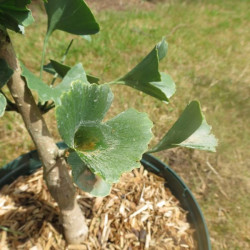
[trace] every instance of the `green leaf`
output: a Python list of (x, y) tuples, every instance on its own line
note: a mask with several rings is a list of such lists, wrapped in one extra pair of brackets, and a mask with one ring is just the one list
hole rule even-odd
[[(64, 77), (71, 68), (71, 67), (61, 63), (54, 60), (50, 60), (50, 63), (44, 66), (44, 70), (49, 73), (52, 74), (58, 73), (58, 75), (62, 78)], [(87, 81), (90, 83), (97, 83), (99, 82), (99, 78), (96, 77), (91, 75), (87, 74)]]
[(62, 104), (56, 108), (56, 113), (59, 131), (64, 141), (69, 147), (74, 148), (74, 138), (75, 134), (81, 123), (89, 121), (94, 121), (99, 124), (100, 124), (106, 113), (110, 107), (113, 99), (113, 95), (109, 87), (102, 85), (99, 87), (96, 85), (89, 85), (78, 83), (74, 83), (72, 87), (71, 91), (67, 93), (61, 98)]
[(175, 84), (170, 75), (162, 72), (160, 73), (161, 77), (161, 81), (155, 82), (150, 82), (144, 86), (144, 91), (142, 92), (149, 93), (150, 93), (150, 95), (155, 97), (160, 100), (167, 102), (168, 102), (166, 98), (168, 98), (168, 99), (174, 94), (176, 89)]
[(120, 175), (124, 172), (129, 171), (136, 167), (140, 166), (140, 160), (142, 155), (146, 150), (152, 135), (151, 131), (152, 123), (146, 114), (130, 109), (120, 114), (114, 118), (106, 122), (102, 121), (112, 102), (113, 95), (110, 89), (107, 85), (97, 85), (95, 84), (89, 85), (78, 82), (72, 85), (72, 90), (61, 97), (62, 105), (56, 108), (56, 115), (59, 131), (66, 144), (77, 152), (81, 159), (91, 170), (94, 174), (102, 177), (106, 182), (111, 183), (118, 181)]
[(53, 32), (53, 31), (58, 30), (64, 31), (72, 34), (79, 35), (85, 35), (94, 34), (99, 32), (99, 26), (94, 17), (90, 9), (83, 0), (52, 0), (45, 3), (45, 8), (47, 13), (48, 19), (48, 23), (47, 32), (44, 41), (40, 71), (40, 77), (42, 76), (42, 72), (43, 68), (46, 49), (48, 42), (49, 38)]
[(13, 71), (8, 65), (4, 59), (0, 58), (0, 89), (7, 83), (12, 76), (13, 75)]
[(27, 7), (27, 5), (32, 1), (28, 0), (5, 0), (0, 2), (0, 24), (1, 24), (5, 27), (19, 33), (24, 33), (24, 27), (26, 27), (31, 24), (34, 20), (32, 16), (31, 12)]
[(71, 67), (61, 63), (54, 60), (50, 60), (50, 61), (52, 67), (60, 77), (61, 75), (62, 79), (67, 73), (70, 69)]
[(89, 74), (87, 74), (87, 79), (89, 83), (97, 83), (98, 84), (100, 79), (99, 78)]
[(109, 184), (103, 180), (100, 176), (94, 175), (84, 162), (81, 159), (77, 154), (76, 152), (71, 152), (67, 160), (70, 165), (71, 165), (72, 169), (72, 174), (74, 182), (78, 185), (78, 187), (84, 191), (89, 193), (94, 196), (98, 197), (101, 196), (105, 196), (109, 194), (111, 189), (111, 184)]
[(6, 99), (0, 92), (0, 117), (2, 117), (4, 113), (6, 107), (7, 101), (6, 103)]
[(69, 90), (72, 82), (79, 80), (84, 82), (87, 83), (88, 83), (87, 77), (85, 72), (81, 63), (78, 63), (68, 71), (66, 75), (64, 77), (61, 83), (54, 88), (53, 99), (56, 105), (60, 104), (61, 102), (61, 98), (60, 100), (61, 95)]
[(158, 99), (162, 101), (168, 102), (169, 100), (168, 98), (172, 96), (175, 91), (175, 85), (173, 81), (169, 75), (159, 72), (159, 61), (166, 56), (167, 50), (167, 44), (164, 39), (159, 43), (158, 43), (152, 51), (134, 68), (128, 73), (124, 76), (113, 82), (110, 84), (124, 84), (133, 88), (141, 91)]
[(31, 72), (26, 68), (22, 62), (20, 62), (20, 66), (22, 70), (22, 75), (26, 80), (28, 87), (32, 90), (36, 91), (41, 101), (44, 102), (49, 100), (52, 99), (53, 93), (52, 88), (51, 88), (46, 84), (38, 77)]
[(60, 105), (60, 97), (63, 93), (68, 91), (70, 88), (72, 82), (79, 80), (88, 83), (86, 75), (84, 70), (82, 66), (82, 64), (78, 64), (71, 68), (67, 73), (60, 84), (59, 84), (55, 87), (50, 87), (39, 78), (32, 73), (20, 62), (21, 67), (22, 71), (22, 76), (24, 76), (28, 85), (28, 86), (31, 90), (35, 90), (37, 92), (40, 99), (43, 102), (50, 100), (54, 101), (56, 105)]
[(207, 123), (201, 111), (200, 104), (196, 101), (192, 101), (185, 109), (179, 118), (172, 127), (157, 145), (151, 150), (148, 152), (151, 153), (156, 152), (175, 147), (180, 146), (184, 147), (210, 151), (214, 152), (216, 151), (215, 147), (217, 146), (217, 141), (215, 137), (211, 133), (211, 127)]
[[(44, 71), (53, 75), (57, 73), (53, 67), (50, 61), (49, 63), (43, 66), (43, 69)], [(60, 75), (58, 76), (62, 78)]]
[(94, 34), (99, 31), (99, 26), (94, 17), (91, 11), (83, 0), (52, 0), (45, 4), (46, 11), (48, 16), (48, 23), (47, 36), (50, 36), (55, 29), (78, 35), (85, 35)]

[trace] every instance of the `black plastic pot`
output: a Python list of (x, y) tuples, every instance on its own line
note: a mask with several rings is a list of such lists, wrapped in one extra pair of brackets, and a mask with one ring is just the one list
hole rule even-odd
[[(208, 230), (203, 216), (201, 210), (192, 193), (178, 175), (168, 166), (156, 158), (149, 154), (144, 154), (141, 163), (146, 169), (162, 177), (166, 180), (166, 186), (170, 189), (173, 194), (180, 202), (184, 209), (188, 211), (188, 219), (190, 223), (194, 226), (195, 230), (195, 238), (198, 243), (198, 250), (211, 250), (211, 245)], [(29, 175), (36, 171), (42, 165), (39, 159), (38, 154), (36, 150), (34, 150), (17, 158), (0, 169), (0, 188), (6, 184), (10, 184), (12, 182), (17, 178), (22, 175)], [(63, 143), (57, 143), (58, 147), (62, 149), (68, 147)]]
[[(42, 166), (42, 164), (39, 158), (37, 150), (34, 150), (22, 155), (0, 168), (0, 189), (5, 185), (11, 183), (20, 176), (25, 175), (30, 175)], [(66, 144), (62, 142), (58, 142), (57, 144), (58, 148), (62, 149), (66, 149), (67, 148)]]
[(149, 154), (144, 154), (141, 162), (144, 167), (148, 170), (162, 177), (166, 180), (166, 186), (170, 189), (173, 194), (180, 202), (183, 208), (188, 211), (188, 219), (190, 223), (194, 226), (195, 230), (195, 238), (197, 241), (199, 250), (211, 250), (211, 245), (208, 231), (204, 217), (198, 204), (193, 195), (189, 189), (185, 184), (181, 178), (168, 166), (162, 162), (158, 159)]

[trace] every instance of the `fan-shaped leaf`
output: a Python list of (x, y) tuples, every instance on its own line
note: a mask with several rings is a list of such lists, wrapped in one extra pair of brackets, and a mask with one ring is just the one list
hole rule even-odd
[(24, 27), (25, 27), (31, 24), (34, 20), (32, 16), (31, 12), (27, 7), (27, 5), (32, 1), (28, 0), (2, 0), (0, 3), (0, 22), (3, 26), (16, 32), (23, 33), (24, 33)]
[(54, 60), (50, 60), (51, 66), (59, 76), (63, 78), (67, 73), (70, 69), (71, 67), (61, 63)]
[(215, 137), (211, 133), (211, 127), (207, 123), (202, 113), (200, 108), (200, 104), (196, 101), (192, 101), (186, 108), (183, 112), (180, 117), (172, 127), (157, 145), (153, 149), (149, 151), (150, 153), (159, 151), (175, 147), (180, 146), (197, 149), (212, 151), (214, 152), (217, 145), (217, 141)]
[(56, 108), (56, 114), (58, 126), (59, 131), (64, 141), (69, 147), (74, 148), (74, 137), (76, 132), (82, 123), (86, 123), (90, 126), (95, 124), (99, 125), (110, 107), (113, 99), (113, 95), (109, 87), (107, 86), (88, 85), (81, 82), (77, 82), (72, 85), (72, 89), (61, 98), (62, 104)]
[(4, 113), (6, 106), (7, 102), (6, 104), (6, 100), (4, 96), (0, 93), (0, 117), (2, 117)]
[[(71, 67), (61, 63), (54, 60), (50, 60), (50, 63), (44, 66), (44, 70), (49, 73), (53, 74), (58, 73), (58, 75), (62, 78), (64, 77), (71, 68)], [(98, 78), (88, 74), (86, 75), (88, 83), (98, 83), (99, 81), (99, 79)]]
[(146, 92), (150, 93), (150, 95), (155, 97), (159, 99), (160, 100), (167, 102), (166, 98), (168, 98), (168, 99), (174, 94), (176, 89), (175, 84), (170, 75), (167, 74), (162, 72), (161, 74), (160, 72), (161, 77), (161, 81), (155, 82), (150, 82), (144, 86), (144, 90), (145, 94)]
[(42, 74), (42, 70), (43, 70), (45, 54), (47, 45), (50, 37), (54, 30), (59, 30), (64, 31), (72, 34), (79, 35), (85, 35), (94, 34), (99, 31), (99, 26), (94, 17), (90, 9), (83, 0), (60, 0), (55, 1), (49, 1), (45, 3), (45, 8), (47, 13), (48, 19), (48, 23), (47, 32), (45, 37), (42, 55), (42, 59), (40, 71), (40, 77)]
[(148, 117), (145, 113), (140, 113), (132, 109), (127, 110), (114, 118), (104, 123), (102, 121), (111, 104), (113, 97), (111, 90), (107, 85), (90, 85), (79, 83), (73, 83), (72, 90), (62, 97), (62, 105), (56, 108), (56, 115), (59, 131), (63, 139), (68, 146), (75, 150), (80, 157), (93, 173), (102, 177), (108, 183), (116, 182), (122, 173), (130, 170), (141, 165), (139, 163), (142, 155), (146, 150), (149, 142), (152, 136), (151, 130), (152, 124)]
[(48, 22), (47, 37), (56, 29), (64, 31), (70, 33), (78, 35), (83, 35), (94, 34), (99, 31), (99, 26), (94, 17), (90, 9), (83, 0), (59, 0), (55, 1), (48, 1), (45, 5), (46, 10), (48, 17)]
[(103, 180), (100, 176), (94, 175), (84, 162), (81, 159), (77, 154), (76, 152), (71, 152), (68, 158), (68, 163), (71, 165), (72, 169), (72, 174), (74, 181), (78, 186), (80, 188), (84, 191), (89, 193), (94, 196), (105, 196), (109, 194), (111, 189), (111, 184), (109, 184)]
[(162, 101), (169, 102), (168, 98), (172, 96), (175, 91), (175, 85), (173, 81), (169, 75), (159, 72), (159, 61), (166, 56), (167, 50), (167, 44), (164, 39), (159, 43), (158, 43), (152, 51), (134, 68), (128, 73), (124, 76), (113, 82), (110, 84), (124, 84), (131, 87), (141, 91), (158, 99)]
[(55, 87), (50, 87), (39, 78), (32, 73), (21, 63), (20, 63), (22, 71), (22, 76), (24, 76), (27, 82), (29, 88), (36, 91), (41, 101), (44, 102), (49, 100), (53, 100), (54, 101), (56, 105), (60, 104), (60, 97), (63, 93), (68, 91), (70, 89), (71, 83), (77, 80), (80, 80), (85, 82), (88, 83), (86, 75), (84, 70), (82, 66), (82, 64), (78, 64), (71, 68), (67, 73), (60, 84), (59, 84)]
[(4, 59), (0, 59), (0, 89), (8, 82), (11, 77), (13, 73), (13, 71), (8, 65)]
[(31, 90), (35, 90), (37, 93), (41, 101), (44, 102), (49, 100), (52, 99), (53, 93), (52, 94), (52, 89), (46, 84), (38, 77), (31, 72), (26, 68), (22, 62), (20, 62), (20, 64), (22, 71), (22, 76), (25, 77), (28, 86)]
[[(44, 71), (53, 75), (57, 73), (53, 67), (50, 61), (49, 63), (43, 66), (43, 69)], [(62, 78), (60, 75), (58, 76)]]

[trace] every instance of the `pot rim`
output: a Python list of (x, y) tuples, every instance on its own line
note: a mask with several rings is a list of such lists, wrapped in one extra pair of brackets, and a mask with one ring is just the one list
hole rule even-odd
[(199, 250), (211, 250), (211, 243), (208, 230), (205, 219), (202, 212), (200, 207), (194, 196), (190, 190), (181, 178), (167, 165), (155, 157), (150, 154), (144, 154), (142, 158), (141, 163), (146, 169), (154, 173), (159, 176), (163, 177), (166, 181), (165, 186), (169, 188), (173, 194), (180, 202), (183, 208), (188, 211), (188, 219), (191, 224), (195, 226), (195, 231), (194, 236), (197, 241)]

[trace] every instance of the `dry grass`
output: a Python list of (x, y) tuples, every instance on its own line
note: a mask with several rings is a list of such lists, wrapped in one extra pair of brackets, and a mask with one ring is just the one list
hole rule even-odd
[[(220, 1), (172, 1), (154, 6), (153, 10), (141, 10), (117, 12), (107, 10), (100, 13), (96, 11), (102, 30), (100, 34), (93, 37), (92, 43), (88, 43), (80, 39), (76, 40), (66, 62), (71, 65), (79, 61), (83, 62), (87, 71), (107, 81), (114, 79), (124, 73), (133, 66), (160, 40), (162, 36), (166, 35), (169, 45), (168, 59), (161, 62), (161, 70), (170, 73), (177, 85), (177, 91), (170, 104), (166, 106), (155, 100), (131, 89), (123, 87), (114, 87), (113, 92), (117, 95), (108, 116), (112, 116), (127, 108), (132, 106), (142, 111), (147, 111), (156, 125), (154, 143), (166, 132), (181, 111), (190, 100), (199, 99), (208, 121), (220, 142), (217, 153), (213, 154), (182, 149), (173, 150), (160, 153), (159, 157), (166, 162), (180, 174), (195, 194), (201, 206), (208, 224), (214, 249), (250, 249), (250, 222), (249, 217), (250, 203), (249, 199), (250, 167), (249, 141), (250, 105), (249, 97), (250, 91), (250, 75), (248, 55), (250, 51), (249, 16), (249, 1), (224, 0)], [(18, 115), (9, 113), (0, 121), (0, 146), (1, 156), (0, 163), (4, 164), (19, 154), (30, 150), (33, 146), (28, 137)], [(22, 38), (13, 35), (17, 50), (20, 56), (32, 70), (38, 70), (42, 40), (38, 34), (45, 32), (45, 27), (40, 28), (45, 22), (43, 17), (38, 13), (38, 24), (27, 30), (27, 38), (24, 43)], [(59, 59), (71, 38), (57, 31), (51, 41), (48, 58)], [(52, 113), (47, 115), (52, 125), (52, 133), (58, 138)]]

